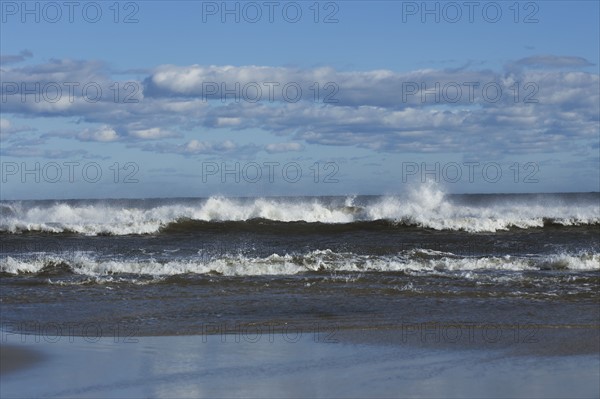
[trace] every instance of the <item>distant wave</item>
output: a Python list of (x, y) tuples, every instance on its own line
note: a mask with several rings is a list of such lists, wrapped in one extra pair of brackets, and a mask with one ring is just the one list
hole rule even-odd
[(51, 275), (68, 274), (76, 274), (88, 276), (107, 276), (130, 275), (167, 276), (187, 274), (214, 274), (231, 276), (280, 275), (292, 275), (309, 272), (432, 272), (492, 270), (519, 271), (550, 270), (600, 270), (600, 253), (558, 254), (523, 257), (502, 256), (468, 257), (426, 249), (412, 249), (393, 255), (360, 255), (352, 253), (341, 253), (328, 250), (317, 250), (302, 254), (275, 254), (265, 257), (250, 257), (243, 255), (223, 255), (209, 259), (202, 257), (195, 259), (178, 259), (170, 261), (159, 261), (152, 259), (121, 259), (101, 260), (88, 253), (46, 254), (30, 258), (6, 256), (0, 259), (0, 272), (13, 275), (30, 274)]
[(600, 204), (596, 201), (571, 203), (567, 201), (550, 199), (496, 200), (488, 204), (453, 201), (440, 190), (431, 186), (423, 186), (404, 196), (379, 197), (362, 203), (355, 197), (349, 197), (335, 201), (321, 197), (297, 199), (287, 198), (234, 199), (221, 197), (169, 203), (157, 203), (152, 206), (95, 201), (91, 203), (82, 202), (72, 203), (65, 201), (40, 204), (16, 202), (0, 204), (0, 232), (7, 233), (39, 232), (52, 233), (71, 233), (87, 235), (111, 235), (156, 234), (210, 228), (210, 223), (245, 222), (254, 225), (269, 223), (319, 223), (327, 225), (341, 225), (354, 224), (362, 227), (366, 223), (378, 223), (382, 221), (391, 226), (411, 226), (439, 230), (460, 230), (470, 232), (492, 232), (514, 228), (541, 228), (547, 226), (580, 226), (600, 224)]

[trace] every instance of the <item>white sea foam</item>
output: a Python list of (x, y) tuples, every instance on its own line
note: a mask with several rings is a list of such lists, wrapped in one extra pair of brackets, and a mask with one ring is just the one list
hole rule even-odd
[(472, 232), (493, 232), (514, 227), (522, 228), (543, 227), (545, 219), (551, 220), (555, 223), (567, 226), (574, 225), (596, 224), (600, 222), (600, 207), (598, 203), (575, 206), (555, 201), (548, 203), (541, 203), (533, 201), (517, 201), (495, 202), (489, 206), (478, 206), (457, 204), (448, 200), (443, 192), (431, 185), (424, 185), (410, 192), (408, 199), (396, 197), (384, 197), (378, 202), (367, 208), (368, 220), (386, 219), (438, 230), (462, 230)]
[(560, 254), (533, 257), (461, 257), (453, 254), (428, 250), (412, 250), (393, 255), (379, 256), (348, 253), (339, 253), (328, 250), (316, 250), (305, 254), (273, 254), (267, 257), (250, 257), (242, 255), (223, 256), (215, 259), (183, 259), (165, 262), (161, 262), (151, 259), (98, 260), (86, 253), (73, 253), (66, 255), (46, 255), (33, 258), (16, 257), (5, 257), (0, 260), (0, 271), (12, 275), (38, 273), (45, 268), (60, 265), (67, 265), (73, 273), (88, 276), (107, 276), (127, 274), (158, 276), (168, 276), (186, 274), (220, 274), (228, 276), (287, 275), (313, 271), (338, 272), (402, 272), (477, 271), (492, 270), (521, 271), (547, 269), (559, 269), (583, 271), (600, 270), (600, 253)]
[(212, 222), (243, 221), (259, 218), (282, 222), (298, 222), (337, 224), (364, 221), (387, 220), (394, 223), (411, 225), (439, 230), (462, 230), (470, 232), (493, 232), (513, 227), (522, 228), (543, 227), (546, 220), (566, 226), (600, 224), (600, 206), (598, 202), (566, 203), (559, 200), (518, 200), (495, 201), (485, 205), (466, 204), (451, 200), (441, 191), (432, 185), (424, 185), (404, 196), (387, 196), (358, 205), (355, 196), (336, 203), (319, 198), (307, 199), (278, 199), (272, 198), (238, 199), (213, 197), (193, 203), (189, 201), (160, 204), (155, 206), (126, 206), (109, 202), (92, 204), (59, 202), (52, 204), (23, 206), (20, 202), (3, 204), (0, 216), (0, 231), (15, 233), (24, 231), (71, 232), (88, 235), (106, 234), (119, 235), (156, 233), (170, 224), (183, 220), (191, 220)]

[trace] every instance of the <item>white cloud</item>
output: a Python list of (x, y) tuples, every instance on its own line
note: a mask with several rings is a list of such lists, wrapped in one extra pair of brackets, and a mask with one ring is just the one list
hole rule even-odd
[(551, 67), (585, 67), (595, 65), (582, 57), (568, 56), (542, 55), (532, 56), (521, 59), (516, 62), (516, 64), (526, 66)]
[(14, 137), (14, 133), (25, 132), (29, 132), (37, 130), (28, 126), (15, 126), (9, 119), (5, 118), (0, 118), (0, 137), (3, 139), (7, 139), (9, 136)]
[(212, 145), (209, 143), (205, 142), (201, 142), (197, 140), (194, 139), (190, 141), (185, 145), (185, 150), (190, 153), (197, 153), (208, 152), (212, 149)]
[(10, 130), (11, 124), (9, 120), (4, 118), (0, 118), (0, 130), (4, 132), (8, 132)]
[(23, 50), (17, 55), (0, 55), (0, 64), (7, 64), (16, 63), (24, 61), (24, 60), (32, 57), (34, 55), (28, 50)]
[(241, 118), (235, 117), (218, 117), (217, 120), (216, 126), (221, 127), (235, 126), (239, 126), (242, 122)]
[(173, 137), (178, 137), (179, 135), (170, 131), (157, 127), (153, 128), (129, 131), (129, 135), (139, 139), (154, 140)]
[(278, 153), (287, 152), (302, 151), (305, 147), (301, 144), (296, 142), (288, 142), (286, 143), (272, 143), (265, 146), (265, 150), (269, 153)]
[(90, 129), (86, 129), (81, 132), (77, 134), (77, 138), (82, 141), (110, 142), (115, 141), (119, 139), (118, 135), (114, 129), (106, 125), (94, 130)]
[(0, 139), (5, 139), (10, 135), (8, 134), (12, 133), (11, 124), (9, 120), (4, 118), (0, 118)]
[[(518, 61), (501, 70), (471, 70), (464, 68), (453, 70), (425, 69), (402, 73), (388, 70), (356, 71), (337, 71), (331, 68), (306, 69), (262, 66), (159, 66), (139, 84), (139, 103), (113, 102), (109, 70), (103, 63), (65, 60), (54, 60), (46, 64), (2, 69), (5, 81), (33, 83), (58, 79), (70, 82), (97, 81), (103, 88), (103, 100), (93, 104), (78, 96), (73, 102), (41, 105), (34, 102), (22, 102), (20, 94), (9, 94), (2, 112), (31, 117), (74, 117), (81, 123), (92, 123), (104, 126), (100, 129), (89, 128), (77, 133), (46, 134), (88, 141), (126, 141), (127, 145), (150, 151), (176, 153), (184, 155), (197, 154), (300, 151), (305, 143), (333, 146), (353, 146), (388, 152), (458, 152), (473, 151), (479, 154), (573, 151), (582, 144), (577, 140), (597, 141), (597, 123), (600, 105), (600, 81), (597, 74), (579, 71), (528, 68), (542, 63), (574, 67), (583, 66), (587, 61), (578, 58), (540, 56), (520, 61), (521, 68), (511, 69)], [(229, 140), (216, 143), (199, 139), (177, 144), (158, 142), (151, 145), (145, 141), (182, 137), (177, 131), (211, 131), (215, 129), (260, 130), (286, 139), (266, 146), (237, 145)], [(203, 86), (206, 82), (223, 83), (229, 88), (254, 82), (263, 89), (261, 102), (207, 99)], [(296, 83), (302, 88), (302, 98), (297, 102), (285, 101), (281, 89), (287, 83)], [(490, 101), (482, 92), (487, 83), (501, 88), (502, 96), (496, 101)], [(278, 82), (271, 100), (266, 82)], [(448, 96), (452, 97), (457, 87), (462, 91), (457, 101), (449, 101)], [(437, 91), (437, 95), (423, 93), (422, 88)], [(316, 102), (314, 81), (320, 83)], [(339, 101), (326, 103), (324, 99), (330, 96)], [(475, 81), (476, 88), (464, 84)]]
[(237, 148), (236, 144), (230, 140), (218, 143), (213, 143), (204, 141), (200, 141), (193, 139), (186, 144), (183, 148), (179, 147), (179, 149), (186, 153), (191, 154), (207, 154), (218, 153), (231, 152)]

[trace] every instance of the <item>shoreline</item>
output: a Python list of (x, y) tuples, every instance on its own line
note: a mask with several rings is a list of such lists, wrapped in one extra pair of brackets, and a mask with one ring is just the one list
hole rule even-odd
[[(40, 334), (26, 330), (21, 331), (0, 329), (2, 348), (19, 348), (22, 343), (35, 345), (47, 343), (72, 342), (92, 343), (105, 339), (118, 343), (136, 343), (143, 338), (200, 337), (205, 341), (211, 337), (220, 337), (221, 342), (251, 343), (280, 341), (284, 343), (294, 343), (302, 338), (308, 338), (318, 343), (366, 344), (376, 346), (400, 346), (423, 349), (466, 350), (505, 350), (506, 354), (552, 356), (562, 356), (600, 354), (600, 324), (557, 325), (485, 323), (453, 323), (431, 322), (380, 325), (372, 327), (345, 325), (334, 322), (308, 323), (266, 322), (256, 323), (222, 322), (218, 323), (206, 323), (197, 330), (171, 334), (140, 332), (132, 328), (91, 323), (86, 323), (83, 330), (71, 329), (57, 330), (58, 323), (52, 323), (52, 329), (43, 329), (48, 333)], [(31, 360), (37, 360), (30, 353)]]

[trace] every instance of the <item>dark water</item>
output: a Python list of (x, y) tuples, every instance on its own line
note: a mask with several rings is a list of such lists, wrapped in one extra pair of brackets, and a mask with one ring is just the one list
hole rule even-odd
[(55, 323), (78, 331), (91, 323), (106, 331), (126, 331), (130, 334), (197, 334), (214, 325), (233, 330), (239, 325), (312, 326), (324, 329), (400, 326), (407, 323), (539, 324), (549, 326), (599, 326), (600, 268), (600, 194), (480, 195), (447, 195), (428, 187), (403, 196), (393, 197), (346, 197), (234, 199), (221, 198), (191, 199), (41, 201), (1, 202), (0, 293), (3, 329), (37, 331)]

